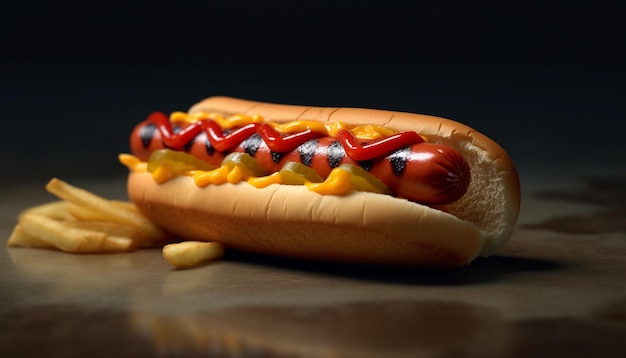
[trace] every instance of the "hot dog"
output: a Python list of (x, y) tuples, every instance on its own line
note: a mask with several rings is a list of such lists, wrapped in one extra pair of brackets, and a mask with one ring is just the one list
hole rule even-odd
[[(487, 137), (460, 123), (431, 116), (367, 109), (325, 108), (270, 104), (223, 97), (211, 97), (196, 104), (186, 113), (173, 113), (170, 117), (157, 111), (134, 127), (130, 137), (131, 157), (120, 158), (130, 169), (128, 188), (130, 198), (145, 215), (158, 225), (182, 239), (220, 242), (234, 249), (313, 260), (412, 265), (431, 267), (459, 267), (480, 256), (490, 256), (510, 238), (519, 210), (519, 180), (512, 161), (503, 149)], [(294, 183), (285, 179), (295, 165), (306, 174)], [(217, 173), (224, 173), (221, 181), (212, 179)]]

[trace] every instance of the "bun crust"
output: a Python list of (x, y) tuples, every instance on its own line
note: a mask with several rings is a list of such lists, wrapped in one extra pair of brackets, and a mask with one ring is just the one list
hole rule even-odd
[(260, 190), (245, 183), (198, 188), (189, 177), (177, 177), (163, 184), (156, 184), (148, 173), (130, 173), (128, 183), (129, 196), (146, 216), (175, 235), (187, 239), (222, 242), (228, 247), (247, 251), (305, 259), (409, 265), (432, 267), (457, 267), (465, 265), (478, 256), (489, 256), (500, 248), (510, 237), (519, 213), (520, 201), (519, 179), (511, 160), (505, 151), (490, 139), (467, 126), (454, 121), (431, 116), (371, 109), (311, 107), (262, 103), (225, 97), (211, 97), (192, 106), (189, 112), (213, 112), (225, 115), (241, 114), (259, 114), (268, 120), (279, 122), (298, 120), (311, 120), (323, 122), (343, 122), (349, 125), (377, 124), (399, 131), (415, 131), (425, 136), (432, 142), (448, 145), (461, 152), (471, 168), (472, 180), (467, 192), (460, 201), (436, 209), (390, 196), (360, 192), (341, 197), (316, 194), (301, 186), (275, 185)]
[(468, 263), (477, 256), (484, 240), (484, 235), (472, 224), (440, 211), (389, 196), (358, 192), (346, 196), (338, 203), (339, 197), (316, 194), (303, 186), (273, 185), (261, 190), (245, 183), (198, 188), (190, 178), (181, 176), (161, 184), (156, 184), (149, 173), (131, 173), (128, 183), (132, 201), (139, 203), (141, 211), (152, 220), (176, 236), (191, 240), (218, 241), (232, 248), (246, 251), (305, 259), (345, 262), (389, 263), (405, 265), (421, 265), (431, 267), (458, 267)]

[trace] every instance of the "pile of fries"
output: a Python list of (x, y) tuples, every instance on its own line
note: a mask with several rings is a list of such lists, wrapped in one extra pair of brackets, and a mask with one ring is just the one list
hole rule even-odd
[[(54, 177), (46, 186), (47, 191), (57, 196), (60, 200), (40, 205), (27, 209), (19, 215), (17, 223), (6, 245), (12, 247), (22, 247), (54, 249), (70, 253), (88, 254), (129, 252), (138, 249), (166, 243), (168, 237), (167, 233), (160, 229), (141, 214), (133, 203), (126, 201), (108, 200), (88, 191), (71, 185)], [(163, 256), (176, 268), (187, 268), (222, 256), (224, 249), (220, 243), (197, 241), (168, 244), (163, 249)]]

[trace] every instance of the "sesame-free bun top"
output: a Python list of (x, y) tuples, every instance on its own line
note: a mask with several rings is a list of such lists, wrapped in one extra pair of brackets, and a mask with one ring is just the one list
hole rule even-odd
[(246, 183), (230, 184), (198, 188), (191, 178), (181, 176), (162, 184), (156, 184), (148, 173), (131, 173), (128, 182), (129, 195), (147, 217), (176, 235), (186, 239), (223, 242), (227, 246), (242, 250), (301, 258), (337, 261), (390, 263), (438, 267), (457, 267), (468, 263), (478, 256), (490, 256), (510, 238), (519, 213), (520, 201), (519, 179), (511, 159), (499, 145), (470, 127), (454, 121), (432, 116), (371, 109), (313, 107), (264, 103), (225, 97), (210, 97), (192, 106), (188, 113), (208, 112), (230, 115), (236, 114), (261, 115), (267, 120), (280, 123), (297, 120), (307, 120), (323, 122), (342, 122), (348, 125), (376, 124), (400, 131), (415, 131), (433, 142), (450, 146), (461, 152), (471, 169), (471, 182), (465, 195), (455, 203), (435, 208), (386, 195), (358, 192), (343, 196), (319, 195), (301, 186), (279, 185), (258, 189)]

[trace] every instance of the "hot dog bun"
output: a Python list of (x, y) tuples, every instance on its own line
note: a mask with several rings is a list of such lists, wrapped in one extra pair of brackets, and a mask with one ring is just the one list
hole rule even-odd
[(431, 141), (451, 146), (462, 153), (471, 168), (472, 178), (467, 193), (457, 202), (436, 209), (387, 195), (358, 192), (345, 196), (319, 195), (302, 186), (274, 185), (260, 190), (246, 183), (215, 185), (198, 188), (190, 177), (180, 176), (161, 184), (156, 184), (149, 173), (131, 172), (128, 181), (129, 197), (148, 218), (180, 238), (205, 241), (218, 241), (232, 248), (252, 252), (314, 260), (410, 265), (429, 267), (459, 267), (467, 264), (478, 256), (486, 257), (497, 251), (510, 237), (519, 213), (520, 201), (519, 179), (512, 161), (504, 150), (493, 141), (469, 127), (451, 120), (430, 116), (370, 109), (312, 107), (263, 103), (224, 97), (211, 97), (192, 106), (189, 112), (213, 112), (225, 115), (242, 114), (259, 114), (272, 121), (313, 120), (324, 122), (340, 121), (350, 125), (379, 124), (400, 131), (415, 131), (425, 136)]

